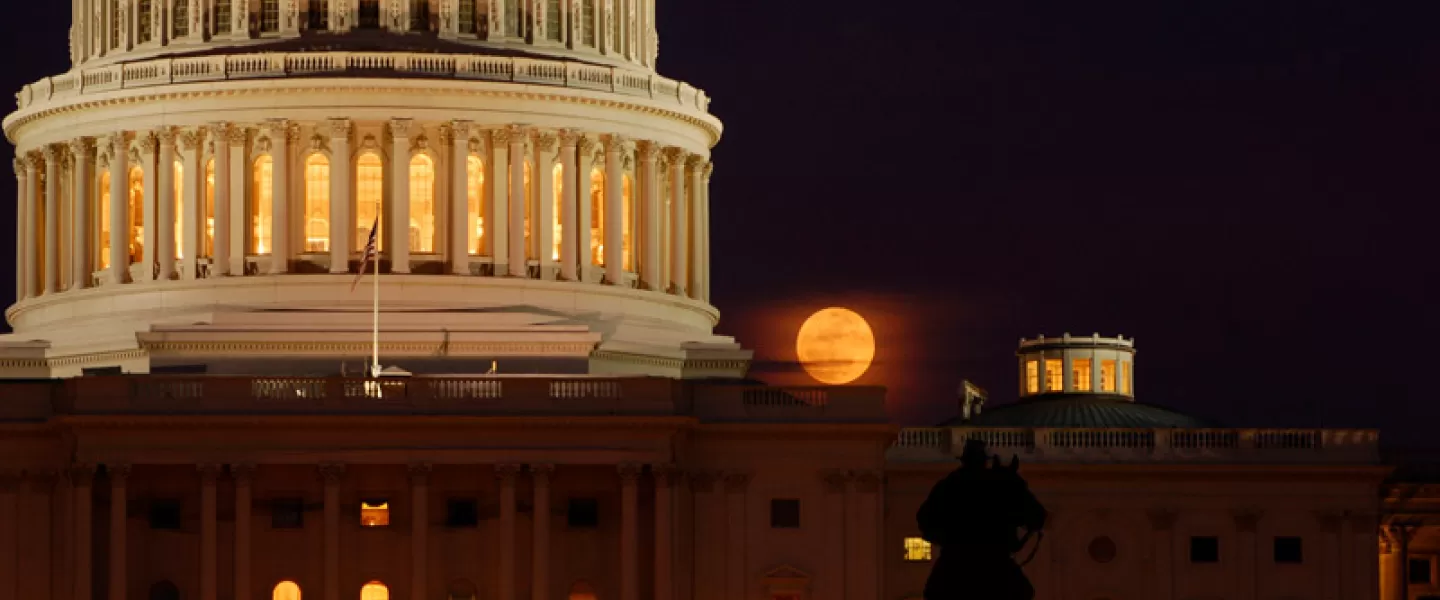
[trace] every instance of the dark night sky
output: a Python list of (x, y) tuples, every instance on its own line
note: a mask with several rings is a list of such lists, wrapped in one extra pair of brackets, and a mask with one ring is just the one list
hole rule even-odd
[[(1120, 332), (1138, 338), (1137, 389), (1141, 399), (1237, 425), (1382, 427), (1389, 443), (1432, 445), (1426, 423), (1440, 417), (1433, 389), (1440, 324), (1434, 314), (1436, 174), (1440, 147), (1440, 3), (1338, 0), (1037, 2), (1029, 0), (881, 3), (844, 0), (660, 0), (661, 73), (707, 89), (728, 132), (715, 153), (712, 211), (715, 303), (725, 313), (720, 328), (758, 351), (757, 376), (779, 382), (795, 381), (793, 335), (810, 310), (846, 305), (870, 317), (880, 342), (879, 362), (860, 382), (888, 385), (894, 414), (906, 423), (929, 423), (954, 413), (954, 388), (966, 377), (989, 389), (997, 402), (1014, 399), (1015, 342), (1022, 336)], [(45, 1), (21, 10), (45, 14), (0, 23), (13, 62), (2, 70), (6, 90), (66, 69), (67, 3)], [(0, 282), (10, 294), (13, 243), (4, 243)], [(0, 211), (0, 231), (13, 231), (14, 210)]]

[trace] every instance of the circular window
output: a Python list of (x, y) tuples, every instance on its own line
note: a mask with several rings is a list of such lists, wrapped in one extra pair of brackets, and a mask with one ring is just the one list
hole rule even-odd
[(1108, 563), (1114, 560), (1117, 550), (1115, 543), (1108, 537), (1102, 536), (1094, 539), (1088, 546), (1088, 552), (1091, 558), (1097, 562), (1102, 563)]

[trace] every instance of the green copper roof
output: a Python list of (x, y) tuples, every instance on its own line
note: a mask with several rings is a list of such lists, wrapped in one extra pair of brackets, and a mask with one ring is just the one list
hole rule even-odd
[(1064, 397), (1052, 399), (1037, 399), (1001, 406), (986, 410), (965, 424), (972, 426), (998, 427), (1083, 428), (1206, 428), (1214, 425), (1197, 418), (1157, 406), (1113, 399)]

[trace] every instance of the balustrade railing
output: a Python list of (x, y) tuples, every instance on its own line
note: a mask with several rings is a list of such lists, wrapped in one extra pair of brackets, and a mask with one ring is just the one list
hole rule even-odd
[(1378, 434), (1375, 430), (1323, 429), (1140, 429), (955, 427), (903, 429), (889, 452), (893, 460), (953, 462), (962, 451), (966, 441), (973, 439), (985, 442), (990, 452), (1001, 456), (1018, 455), (1027, 461), (1050, 462), (1275, 462), (1374, 462), (1379, 460)]
[(42, 108), (44, 102), (116, 89), (146, 87), (172, 83), (235, 80), (262, 77), (323, 74), (381, 75), (389, 73), (425, 77), (506, 81), (597, 90), (670, 101), (686, 108), (708, 111), (710, 100), (704, 92), (687, 84), (652, 74), (571, 61), (515, 57), (373, 52), (304, 52), (300, 53), (274, 53), (153, 59), (84, 69), (44, 79), (26, 86), (16, 95), (18, 109)]

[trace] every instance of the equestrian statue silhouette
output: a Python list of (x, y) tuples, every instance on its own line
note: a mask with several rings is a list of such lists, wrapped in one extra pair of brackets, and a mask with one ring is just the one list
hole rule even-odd
[[(1008, 466), (1001, 465), (999, 458), (988, 456), (984, 441), (968, 440), (962, 453), (961, 466), (935, 485), (917, 513), (917, 521), (923, 538), (938, 548), (939, 556), (925, 585), (924, 600), (1033, 600), (1035, 591), (1021, 569), (1033, 556), (1043, 538), (1046, 512), (1019, 473), (1019, 458), (1013, 456)], [(1027, 545), (1031, 546), (1027, 556), (1017, 563), (1016, 557)]]

